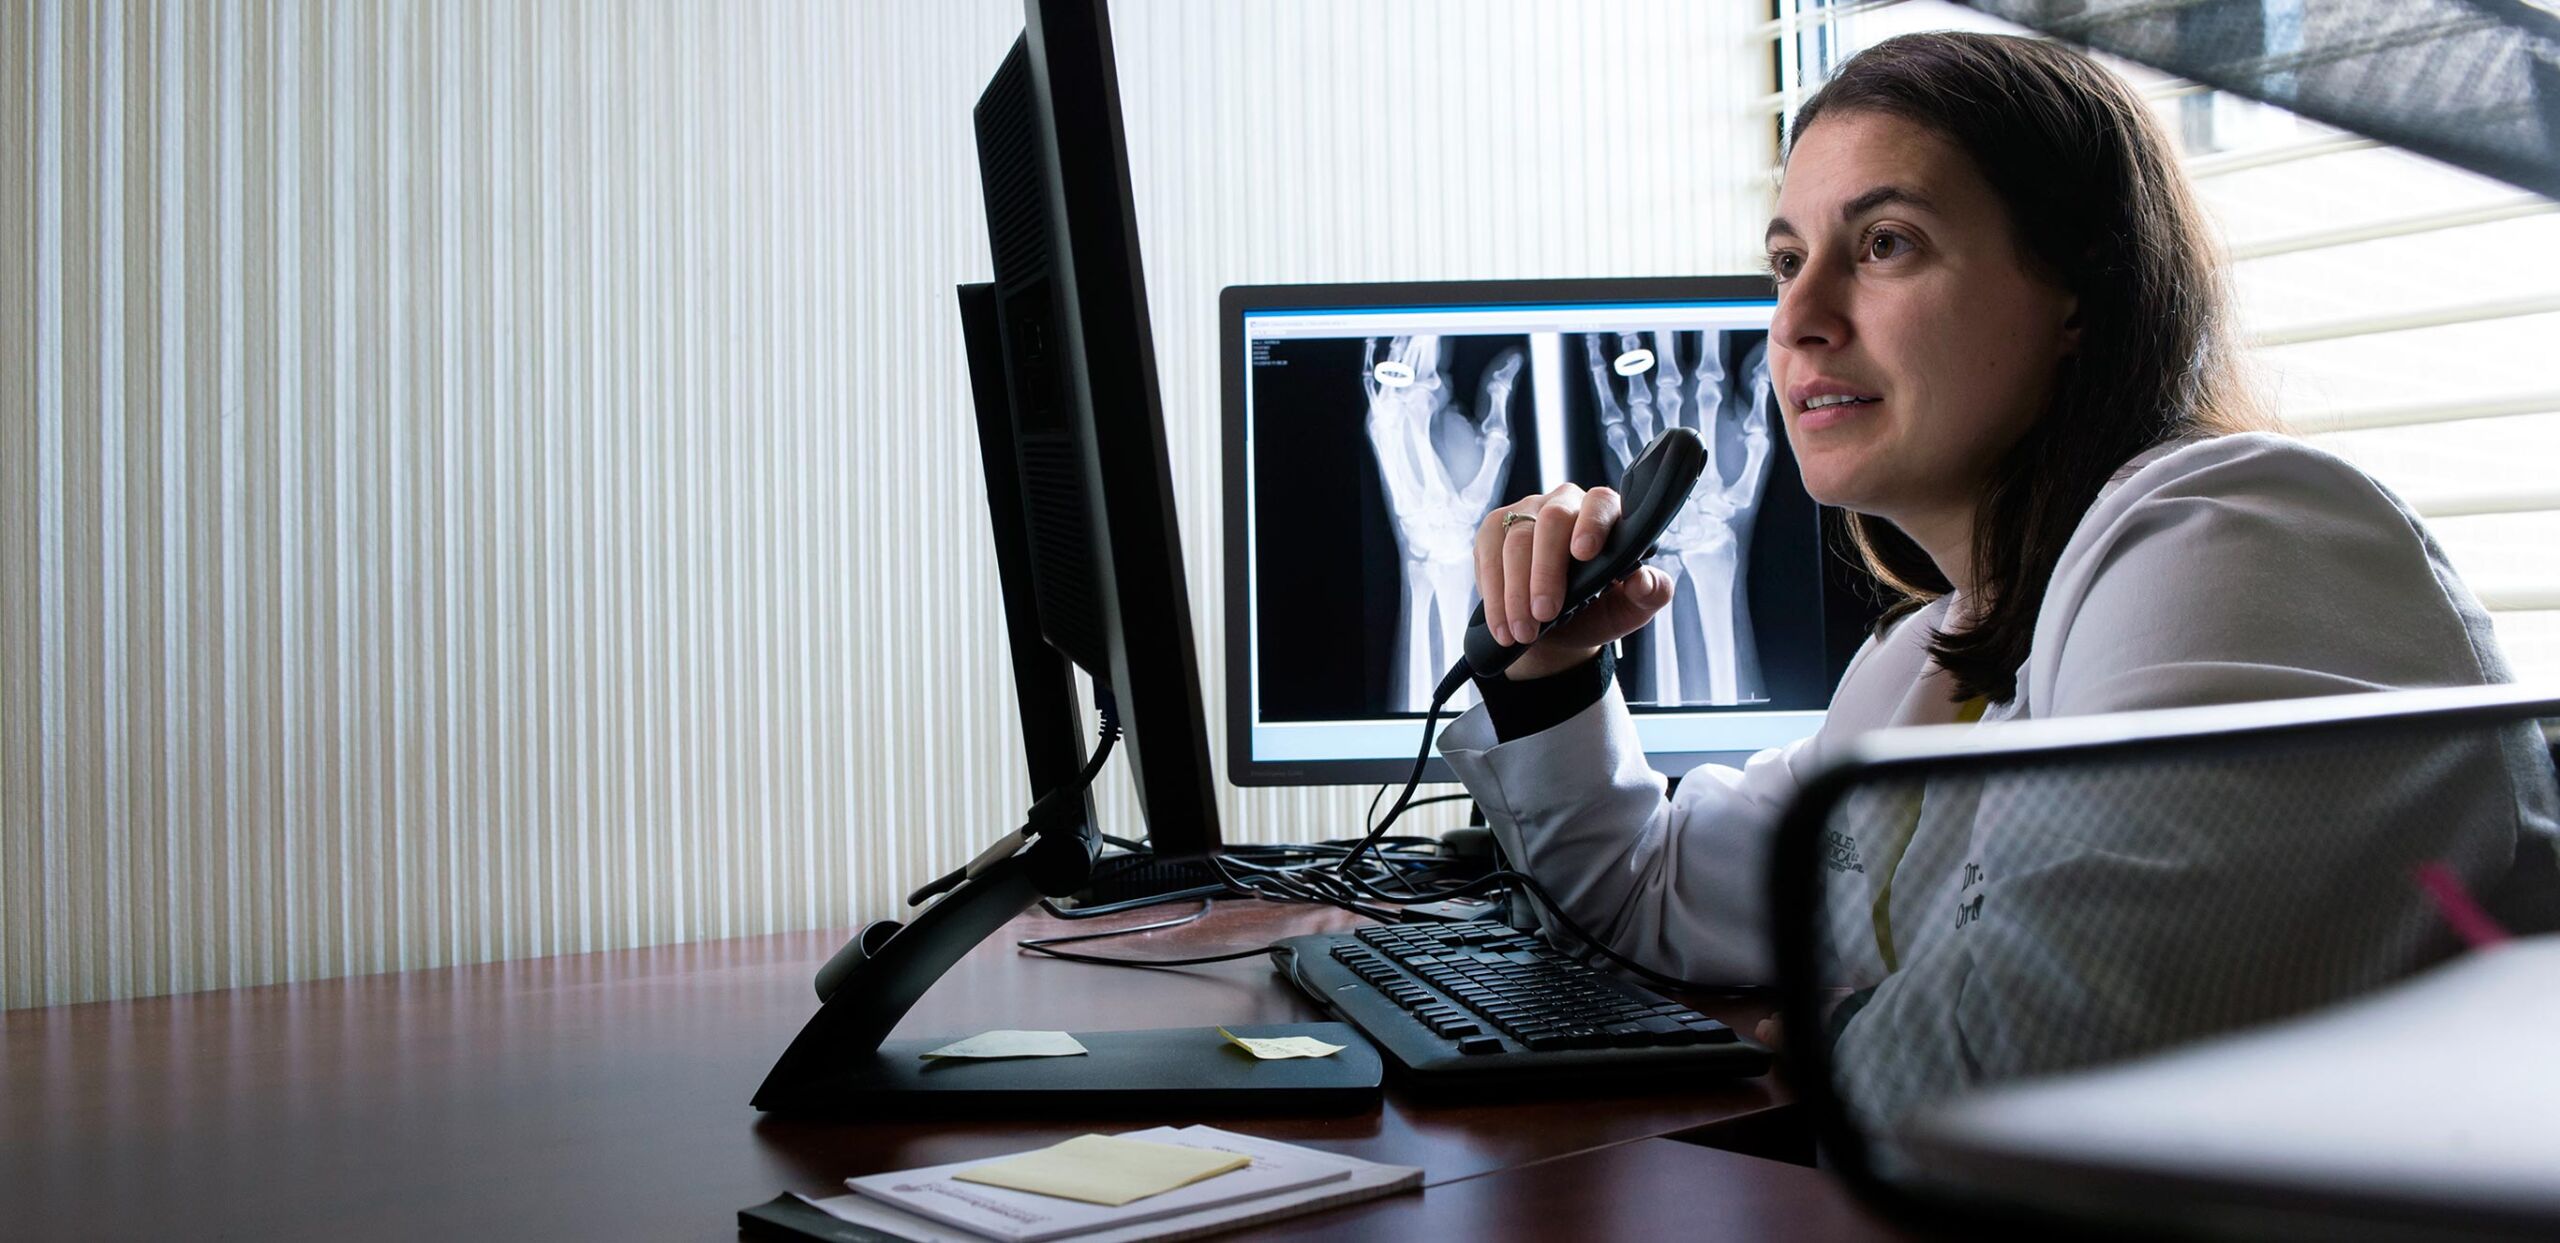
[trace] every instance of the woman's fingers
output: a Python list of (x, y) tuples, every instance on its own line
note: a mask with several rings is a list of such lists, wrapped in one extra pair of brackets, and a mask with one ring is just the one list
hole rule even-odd
[(1575, 564), (1593, 559), (1600, 553), (1621, 515), (1620, 495), (1608, 487), (1586, 490), (1568, 482), (1545, 494), (1530, 496), (1491, 512), (1479, 527), (1474, 548), (1479, 591), (1489, 632), (1507, 646), (1536, 642), (1542, 625), (1555, 619), (1570, 604), (1563, 597)]
[[(1536, 539), (1535, 532), (1536, 522), (1519, 521), (1506, 525), (1501, 546), (1502, 567), (1501, 596), (1508, 625), (1508, 641), (1515, 646), (1534, 641), (1538, 628), (1530, 597)], [(1534, 518), (1545, 511), (1544, 501), (1532, 501), (1524, 511)]]
[(1598, 555), (1621, 514), (1621, 498), (1612, 488), (1600, 487), (1589, 491), (1575, 523), (1570, 546), (1573, 559), (1581, 561), (1591, 560)]
[(1484, 620), (1489, 632), (1498, 643), (1509, 644), (1509, 635), (1504, 576), (1503, 548), (1511, 525), (1507, 520), (1508, 515), (1519, 512), (1532, 512), (1544, 498), (1534, 494), (1510, 505), (1494, 509), (1480, 525), (1474, 544), (1479, 598), (1485, 613)]
[[(1554, 621), (1571, 602), (1563, 598), (1576, 564), (1596, 557), (1619, 516), (1619, 497), (1612, 489), (1598, 488), (1587, 492), (1568, 484), (1544, 497), (1536, 527), (1528, 596), (1529, 616), (1541, 624)], [(1516, 609), (1511, 613), (1516, 622), (1520, 615)], [(1534, 639), (1534, 631), (1521, 640)]]
[(1635, 573), (1611, 587), (1575, 617), (1574, 621), (1548, 637), (1575, 647), (1606, 645), (1642, 627), (1672, 601), (1673, 587), (1668, 576), (1650, 567), (1640, 567)]
[(1569, 499), (1551, 493), (1540, 511), (1534, 532), (1531, 574), (1528, 585), (1530, 614), (1540, 625), (1554, 620), (1564, 608), (1562, 599), (1570, 567), (1570, 547), (1586, 498), (1578, 495)]

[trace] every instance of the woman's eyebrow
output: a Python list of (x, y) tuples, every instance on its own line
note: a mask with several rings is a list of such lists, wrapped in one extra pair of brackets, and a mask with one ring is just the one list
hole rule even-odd
[(1896, 203), (1925, 211), (1935, 212), (1935, 205), (1926, 197), (1914, 191), (1898, 186), (1885, 185), (1872, 188), (1849, 201), (1842, 207), (1841, 218), (1845, 223), (1887, 204)]
[[(1847, 223), (1886, 204), (1899, 203), (1922, 211), (1937, 212), (1934, 203), (1925, 196), (1904, 187), (1885, 185), (1867, 190), (1843, 205), (1840, 218)], [(1764, 241), (1783, 236), (1800, 236), (1794, 226), (1783, 217), (1773, 217), (1764, 235)]]

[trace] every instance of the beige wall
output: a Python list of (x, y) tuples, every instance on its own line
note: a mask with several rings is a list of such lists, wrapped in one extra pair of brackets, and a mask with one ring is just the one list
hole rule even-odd
[[(20, 3), (0, 11), (0, 847), (0, 1003), (20, 1006), (819, 926), (890, 914), (905, 885), (968, 857), (1026, 804), (951, 289), (987, 272), (967, 109), (1021, 23), (1015, 3)], [(1114, 17), (1194, 603), (1214, 712), (1222, 666), (1214, 300), (1228, 283), (1700, 272), (1748, 268), (1770, 122), (1737, 106), (1772, 89), (1751, 3), (1124, 1)], [(1229, 835), (1269, 840), (1346, 834), (1369, 791), (1229, 794)], [(1136, 832), (1118, 780), (1103, 800), (1107, 825)]]

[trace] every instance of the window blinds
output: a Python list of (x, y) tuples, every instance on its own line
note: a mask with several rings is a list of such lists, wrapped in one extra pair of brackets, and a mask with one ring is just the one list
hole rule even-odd
[[(2560, 348), (2560, 203), (2508, 184), (2118, 59), (2099, 57), (2134, 83), (2173, 136), (2228, 252), (2252, 376), (2293, 433), (2351, 460), (2400, 494), (2421, 514), (2494, 619), (2519, 678), (2560, 678)], [(1778, 89), (1755, 105), (1781, 127), (1831, 71), (1860, 49), (1907, 30), (1967, 29), (2030, 33), (1976, 10), (1937, 0), (1777, 0), (1765, 26)], [(2254, 15), (2279, 40), (2305, 20), (2300, 0), (2267, 0)]]

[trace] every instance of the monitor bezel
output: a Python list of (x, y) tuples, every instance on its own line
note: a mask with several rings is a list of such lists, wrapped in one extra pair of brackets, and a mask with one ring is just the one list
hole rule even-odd
[[(1263, 312), (1392, 307), (1401, 309), (1498, 304), (1621, 306), (1646, 302), (1775, 304), (1776, 290), (1767, 275), (1703, 275), (1697, 276), (1476, 281), (1245, 285), (1223, 288), (1219, 306), (1221, 391), (1226, 691), (1226, 776), (1238, 787), (1344, 785), (1403, 780), (1412, 771), (1412, 758), (1333, 759), (1308, 761), (1258, 760), (1252, 755), (1247, 415), (1246, 317)], [(1872, 602), (1842, 600), (1833, 511), (1823, 506), (1825, 631), (1864, 626)], [(1647, 752), (1654, 767), (1674, 777), (1703, 762), (1739, 762), (1748, 752)], [(1433, 753), (1425, 763), (1423, 781), (1443, 784), (1456, 780), (1446, 762)]]

